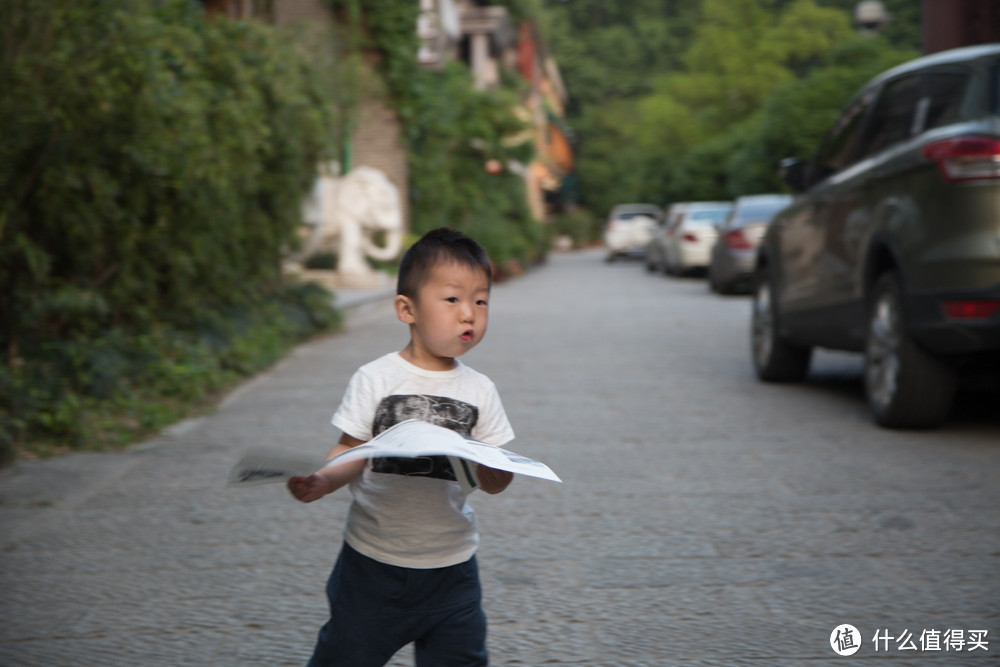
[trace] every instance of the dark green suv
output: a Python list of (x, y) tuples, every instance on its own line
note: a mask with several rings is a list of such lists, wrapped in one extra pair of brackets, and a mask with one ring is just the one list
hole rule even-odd
[(798, 194), (793, 204), (775, 217), (761, 245), (756, 266), (752, 332), (753, 358), (759, 379), (771, 382), (803, 380), (808, 372), (812, 347), (864, 352), (866, 395), (879, 426), (910, 428), (937, 426), (948, 416), (959, 380), (972, 376), (990, 383), (1000, 377), (1000, 44), (955, 49), (918, 59), (877, 76), (859, 92), (824, 138), (815, 156), (808, 162), (792, 159), (783, 162), (784, 179)]

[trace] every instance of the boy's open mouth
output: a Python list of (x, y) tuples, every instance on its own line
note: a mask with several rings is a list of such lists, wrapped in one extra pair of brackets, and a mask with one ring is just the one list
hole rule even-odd
[(472, 340), (474, 335), (474, 331), (470, 329), (465, 331), (460, 335), (460, 339), (467, 342)]

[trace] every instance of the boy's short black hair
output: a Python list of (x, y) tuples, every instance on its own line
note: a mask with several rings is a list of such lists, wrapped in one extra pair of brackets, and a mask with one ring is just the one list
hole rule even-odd
[(416, 299), (419, 288), (426, 281), (434, 265), (446, 262), (456, 262), (469, 268), (482, 270), (486, 275), (489, 287), (491, 286), (492, 276), (491, 262), (485, 249), (476, 241), (458, 231), (448, 228), (439, 228), (428, 232), (408, 250), (401, 259), (397, 283), (397, 294)]

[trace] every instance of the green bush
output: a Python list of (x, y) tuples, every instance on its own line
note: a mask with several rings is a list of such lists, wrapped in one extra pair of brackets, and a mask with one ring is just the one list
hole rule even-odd
[(601, 239), (601, 220), (588, 210), (581, 208), (575, 208), (558, 213), (552, 220), (552, 234), (556, 236), (566, 236), (572, 240), (574, 248), (583, 248)]
[(475, 90), (469, 71), (463, 65), (453, 64), (443, 72), (415, 72), (415, 85), (410, 91), (411, 120), (407, 130), (410, 146), (411, 197), (414, 232), (420, 234), (440, 226), (454, 227), (475, 238), (487, 248), (494, 262), (502, 264), (512, 260), (525, 263), (537, 260), (543, 249), (541, 228), (528, 211), (524, 182), (520, 176), (505, 170), (497, 174), (488, 173), (485, 166), (487, 159), (496, 159), (503, 165), (511, 159), (529, 160), (530, 149), (511, 150), (503, 145), (503, 138), (521, 129), (520, 121), (510, 112), (517, 102), (516, 94), (505, 90), (489, 92)]
[(330, 294), (314, 284), (292, 285), (258, 303), (230, 307), (214, 314), (205, 312), (182, 323), (159, 323), (145, 330), (108, 329), (90, 337), (48, 341), (27, 353), (24, 362), (0, 367), (0, 461), (12, 459), (16, 446), (40, 454), (74, 448), (105, 449), (131, 442), (178, 419), (236, 381), (270, 366), (292, 345), (318, 333), (339, 327), (340, 315), (331, 308)]
[(6, 0), (0, 4), (0, 127), (4, 127), (0, 150), (0, 459), (18, 443), (41, 440), (72, 446), (115, 441), (123, 424), (138, 433), (181, 414), (182, 404), (273, 361), (289, 343), (332, 324), (329, 298), (302, 288), (285, 289), (280, 268), (282, 252), (295, 244), (302, 198), (314, 179), (315, 165), (336, 152), (331, 132), (337, 122), (332, 95), (307, 57), (273, 27), (251, 21), (207, 20), (198, 4), (185, 0)]
[(252, 22), (207, 21), (194, 3), (178, 0), (151, 3), (146, 12), (139, 3), (10, 0), (52, 30), (17, 38), (16, 54), (5, 48), (0, 72), (6, 91), (0, 103), (0, 125), (5, 128), (0, 167), (0, 227), (4, 239), (0, 256), (0, 336), (6, 347), (42, 332), (59, 337), (90, 332), (107, 325), (143, 324), (230, 302), (246, 301), (280, 281), (280, 251), (293, 241), (303, 195), (313, 179), (318, 159), (330, 150), (328, 107), (304, 59), (270, 27)]

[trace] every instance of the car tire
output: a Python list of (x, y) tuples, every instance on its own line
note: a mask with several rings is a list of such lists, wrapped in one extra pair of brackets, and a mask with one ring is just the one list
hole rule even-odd
[(876, 282), (870, 301), (865, 351), (865, 387), (867, 399), (877, 425), (888, 428), (930, 428), (940, 425), (947, 417), (953, 402), (956, 385), (956, 372), (950, 365), (923, 350), (907, 333), (899, 279), (894, 273), (886, 273)]
[(713, 272), (710, 264), (708, 271), (708, 288), (710, 292), (718, 294), (722, 294), (720, 287), (714, 272)]
[(812, 348), (792, 344), (781, 337), (778, 324), (779, 316), (773, 296), (773, 287), (771, 278), (766, 270), (761, 270), (758, 274), (753, 294), (751, 325), (751, 345), (752, 357), (756, 373), (759, 379), (766, 382), (796, 382), (804, 380), (808, 374), (812, 353)]
[(720, 295), (730, 295), (734, 291), (731, 284), (726, 282), (721, 281), (717, 278), (715, 276), (710, 267), (709, 267), (708, 271), (710, 291)]

